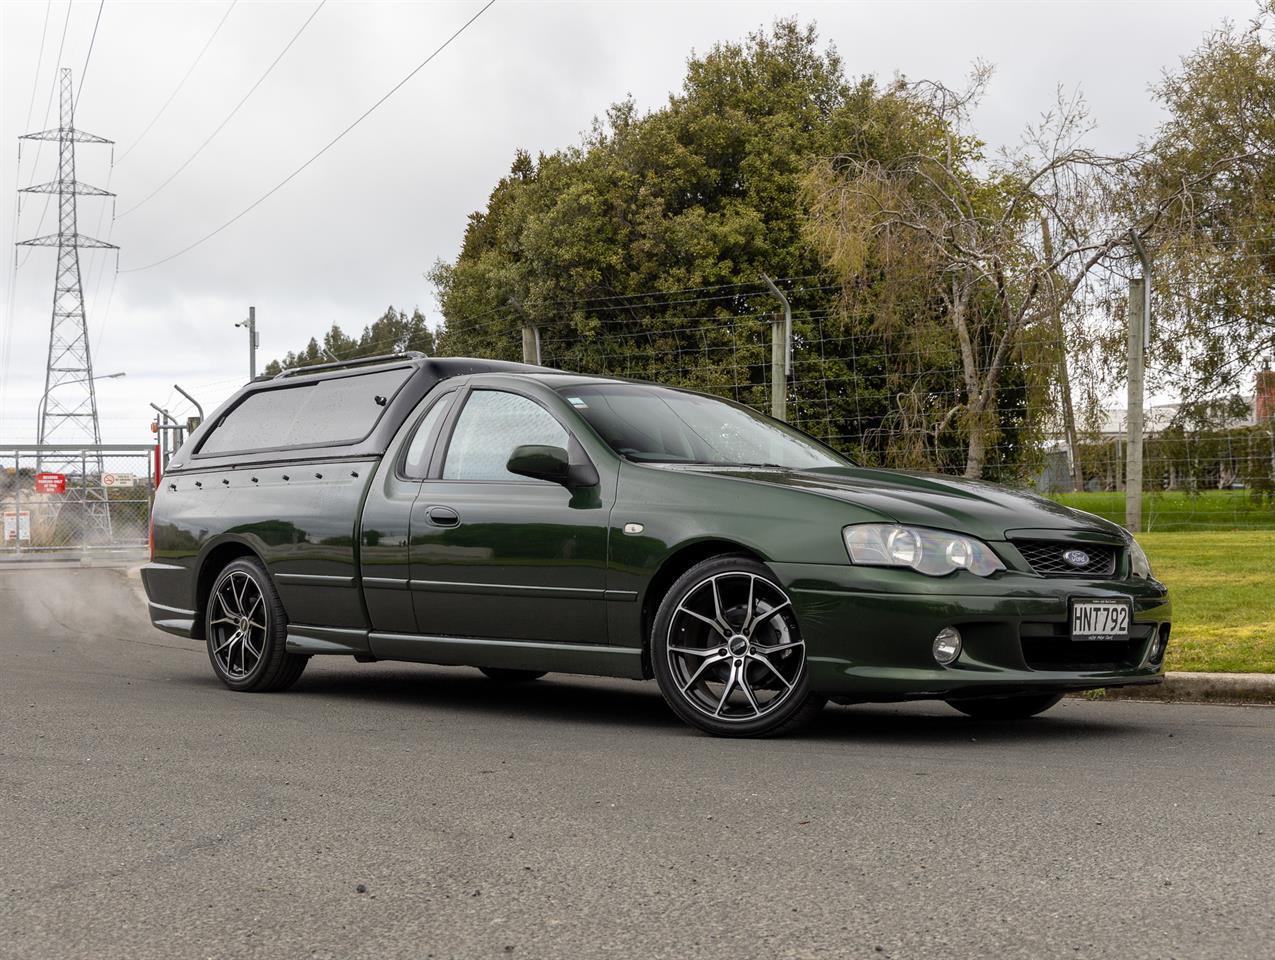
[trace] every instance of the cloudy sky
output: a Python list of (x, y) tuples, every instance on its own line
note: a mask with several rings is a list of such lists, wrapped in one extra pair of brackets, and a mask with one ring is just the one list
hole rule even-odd
[[(542, 3), (501, 0), (355, 130), (282, 189), (214, 238), (170, 262), (148, 267), (217, 228), (286, 177), (375, 102), (480, 8), (483, 0), (455, 4), (329, 0), (234, 117), (165, 188), (145, 199), (205, 142), (317, 8), (318, 1), (104, 2), (76, 118), (77, 127), (116, 141), (113, 169), (110, 148), (84, 146), (77, 151), (78, 179), (118, 193), (114, 224), (108, 200), (81, 200), (80, 231), (120, 245), (118, 277), (113, 254), (85, 250), (82, 261), (95, 372), (128, 374), (97, 386), (105, 441), (146, 441), (150, 400), (186, 412), (171, 386), (179, 382), (212, 409), (247, 377), (246, 335), (232, 325), (256, 305), (265, 363), (336, 322), (354, 333), (391, 305), (438, 314), (424, 271), (437, 259), (455, 257), (468, 213), (479, 208), (519, 147), (545, 152), (571, 143), (607, 105), (631, 93), (641, 108), (657, 108), (680, 84), (686, 57), (787, 15), (817, 21), (823, 38), (837, 46), (851, 75), (930, 77), (958, 84), (976, 57), (996, 64), (997, 76), (975, 120), (990, 143), (1009, 143), (1052, 102), (1058, 84), (1084, 91), (1097, 123), (1094, 145), (1120, 151), (1152, 132), (1160, 118), (1147, 87), (1227, 17), (1242, 22), (1255, 11), (1252, 2), (1130, 2)], [(0, 8), (0, 234), (6, 245), (15, 234), (14, 188), (56, 178), (56, 149), (26, 143), (17, 167), (17, 135), (57, 124), (57, 98), (45, 120), (58, 65), (70, 66), (78, 86), (99, 10), (99, 0), (4, 0)], [(0, 442), (32, 442), (43, 377), (56, 250), (21, 248), (14, 281), (11, 247), (2, 262), (0, 349), (8, 338), (8, 366), (0, 372)], [(18, 239), (56, 231), (56, 198), (40, 227), (44, 197), (26, 196), (15, 228)]]

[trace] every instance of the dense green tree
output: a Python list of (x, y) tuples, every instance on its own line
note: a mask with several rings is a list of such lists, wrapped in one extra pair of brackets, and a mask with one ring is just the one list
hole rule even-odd
[(267, 365), (264, 372), (272, 376), (284, 369), (405, 351), (418, 351), (430, 356), (435, 353), (435, 335), (418, 308), (410, 315), (391, 306), (376, 320), (364, 328), (357, 340), (349, 336), (335, 323), (324, 336), (321, 343), (313, 337), (301, 351), (289, 352), (284, 358), (273, 360)]
[(824, 280), (825, 260), (804, 231), (803, 178), (814, 159), (835, 153), (886, 162), (936, 137), (935, 126), (910, 112), (897, 83), (882, 88), (871, 79), (849, 82), (835, 49), (821, 47), (814, 28), (780, 20), (772, 29), (690, 59), (682, 89), (661, 108), (640, 116), (631, 101), (614, 105), (579, 146), (534, 158), (520, 151), (483, 210), (471, 216), (458, 260), (437, 265), (433, 273), (446, 323), (439, 347), (445, 353), (519, 358), (523, 323), (540, 328), (543, 362), (593, 372), (611, 372), (695, 386), (766, 406), (771, 318), (778, 305), (761, 280), (762, 273), (780, 278), (795, 306), (795, 375), (789, 393), (789, 420), (874, 459), (881, 452), (881, 426), (890, 406), (888, 343), (865, 317), (845, 314), (837, 286)]

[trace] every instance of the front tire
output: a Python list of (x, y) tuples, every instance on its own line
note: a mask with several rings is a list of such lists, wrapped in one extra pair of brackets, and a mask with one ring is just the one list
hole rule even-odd
[(721, 556), (700, 563), (678, 578), (663, 599), (655, 619), (650, 645), (652, 666), (661, 691), (670, 708), (684, 721), (712, 735), (732, 737), (759, 737), (790, 733), (812, 721), (827, 700), (810, 692), (805, 647), (791, 602), (766, 565), (744, 556)]
[(263, 565), (254, 558), (240, 558), (227, 565), (219, 574), (209, 595), (205, 613), (205, 632), (208, 654), (215, 673), (228, 688), (242, 692), (268, 692), (286, 689), (298, 679), (308, 662), (309, 656), (289, 653), (286, 649), (286, 615), (272, 582)]
[(946, 701), (951, 707), (973, 718), (984, 720), (1020, 720), (1030, 718), (1046, 711), (1061, 702), (1062, 694), (1014, 697), (958, 700), (950, 700)]

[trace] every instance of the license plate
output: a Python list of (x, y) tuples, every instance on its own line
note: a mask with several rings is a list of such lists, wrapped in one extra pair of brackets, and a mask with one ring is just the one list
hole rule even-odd
[(1073, 600), (1071, 612), (1071, 640), (1097, 640), (1126, 639), (1129, 635), (1131, 615), (1131, 602), (1124, 600), (1109, 600), (1077, 601)]

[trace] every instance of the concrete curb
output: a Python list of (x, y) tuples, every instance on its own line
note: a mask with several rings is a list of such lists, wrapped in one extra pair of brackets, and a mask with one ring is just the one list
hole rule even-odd
[(1177, 702), (1275, 705), (1275, 674), (1240, 673), (1166, 672), (1164, 684), (1118, 688), (1103, 691), (1101, 699), (1118, 700), (1143, 700), (1167, 702)]

